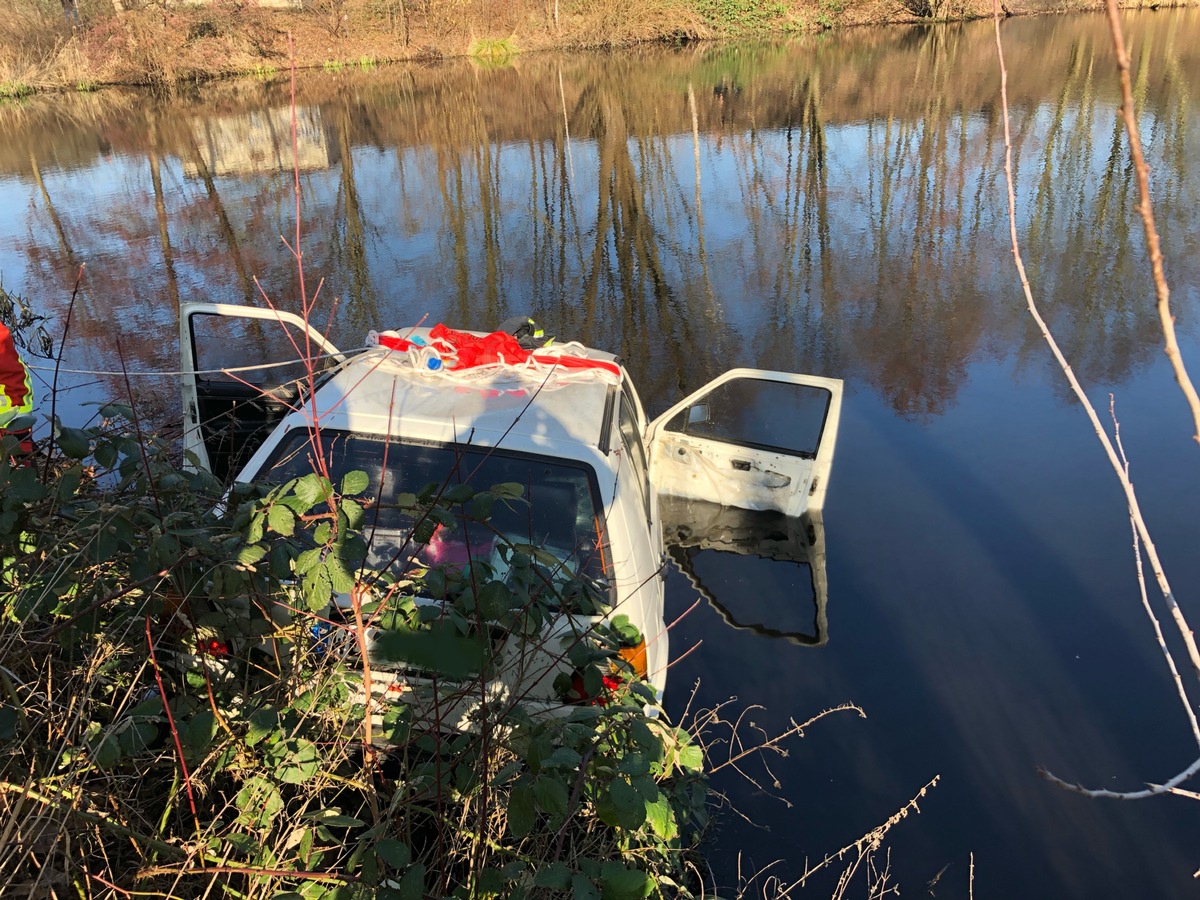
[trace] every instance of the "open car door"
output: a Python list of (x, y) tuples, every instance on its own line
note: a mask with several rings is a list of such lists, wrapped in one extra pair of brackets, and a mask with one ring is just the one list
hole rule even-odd
[(180, 306), (180, 345), (184, 422), (184, 447), (192, 462), (224, 481), (236, 474), (278, 422), (296, 406), (307, 383), (308, 368), (301, 360), (307, 348), (316, 360), (318, 372), (344, 359), (338, 350), (298, 316), (288, 312), (229, 304), (186, 302)]
[(709, 501), (724, 506), (750, 510), (773, 510), (792, 517), (822, 509), (836, 443), (844, 384), (838, 379), (750, 369), (733, 369), (676, 404), (651, 423), (649, 431), (651, 481), (662, 496)]
[[(822, 647), (828, 640), (826, 552), (822, 513), (816, 511), (795, 519), (773, 511), (754, 511), (725, 507), (703, 501), (665, 498), (661, 505), (665, 547), (677, 567), (729, 627), (801, 646)], [(812, 601), (811, 626), (807, 621), (807, 595)]]

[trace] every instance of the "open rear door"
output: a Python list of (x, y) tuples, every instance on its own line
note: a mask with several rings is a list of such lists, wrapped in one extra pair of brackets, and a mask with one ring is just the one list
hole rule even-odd
[(752, 369), (732, 369), (669, 409), (650, 424), (651, 479), (660, 494), (750, 510), (774, 510), (793, 517), (822, 509), (836, 444), (843, 390), (842, 380)]
[(319, 371), (344, 359), (338, 350), (294, 313), (238, 305), (186, 302), (180, 308), (180, 345), (184, 415), (184, 448), (198, 465), (224, 480), (236, 474), (278, 422), (296, 407), (307, 381), (308, 368), (301, 359), (307, 349), (316, 360), (314, 367)]

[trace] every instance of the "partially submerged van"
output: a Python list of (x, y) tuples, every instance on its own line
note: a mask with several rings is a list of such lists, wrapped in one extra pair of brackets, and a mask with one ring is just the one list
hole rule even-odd
[[(602, 615), (580, 615), (565, 609), (548, 625), (533, 663), (516, 640), (508, 650), (521, 662), (501, 671), (489, 688), (494, 696), (520, 701), (535, 711), (562, 707), (567, 699), (557, 687), (573, 674), (566, 654), (545, 650), (578, 639), (599, 622), (619, 621), (640, 637), (629, 658), (661, 698), (670, 656), (664, 609), (665, 552), (660, 496), (738, 509), (772, 511), (794, 518), (823, 508), (834, 453), (842, 398), (841, 380), (743, 368), (730, 370), (650, 421), (622, 362), (612, 354), (574, 344), (543, 345), (502, 332), (456, 332), (441, 326), (371, 334), (367, 347), (344, 354), (296, 315), (276, 310), (212, 303), (184, 303), (180, 311), (186, 449), (196, 463), (220, 477), (281, 483), (310, 471), (314, 423), (333, 479), (356, 469), (369, 475), (367, 494), (385, 499), (449, 478), (483, 489), (494, 484), (520, 484), (526, 505), (497, 506), (483, 528), (472, 534), (470, 523), (438, 532), (399, 565), (465, 566), (482, 559), (501, 580), (511, 557), (502, 546), (533, 546), (565, 572), (594, 586), (605, 599)], [(412, 524), (399, 510), (382, 510), (371, 520), (369, 565), (393, 563), (397, 548), (411, 544)], [(395, 666), (374, 669), (373, 697), (403, 696), (420, 675)], [(279, 349), (277, 366), (239, 367), (251, 342)], [(294, 371), (297, 358), (316, 359), (320, 374), (311, 383)], [(459, 727), (470, 723), (469, 703), (455, 710)], [(346, 607), (348, 596), (334, 596), (329, 611)], [(682, 524), (676, 504), (671, 528)]]

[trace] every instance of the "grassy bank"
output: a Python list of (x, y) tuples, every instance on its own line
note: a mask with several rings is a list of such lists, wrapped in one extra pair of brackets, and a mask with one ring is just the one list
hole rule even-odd
[[(303, 9), (276, 9), (228, 0), (213, 0), (201, 5), (75, 0), (74, 15), (65, 14), (62, 0), (15, 0), (0, 24), (0, 100), (17, 98), (39, 90), (90, 90), (104, 84), (171, 85), (186, 81), (244, 74), (269, 76), (288, 64), (290, 33), (298, 66), (306, 68), (368, 67), (390, 61), (429, 61), (448, 56), (474, 55), (487, 63), (502, 63), (517, 52), (561, 48), (613, 47), (653, 41), (683, 41), (791, 34), (866, 24), (931, 22), (990, 15), (990, 0), (574, 0), (305, 0)], [(1098, 9), (1097, 0), (1005, 0), (1002, 7), (1012, 14)], [(1128, 6), (1155, 5), (1147, 0), (1137, 0)]]

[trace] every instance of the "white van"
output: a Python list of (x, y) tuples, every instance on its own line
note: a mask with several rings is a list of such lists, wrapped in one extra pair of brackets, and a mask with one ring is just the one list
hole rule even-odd
[[(665, 554), (659, 495), (798, 516), (823, 507), (837, 436), (842, 395), (841, 380), (751, 369), (730, 370), (649, 422), (624, 365), (612, 354), (568, 343), (505, 356), (512, 343), (501, 340), (501, 358), (473, 366), (440, 326), (373, 335), (368, 347), (343, 354), (295, 315), (268, 309), (209, 303), (184, 303), (180, 311), (186, 451), (217, 476), (279, 483), (310, 471), (314, 421), (335, 483), (343, 473), (360, 469), (369, 475), (367, 494), (387, 498), (429, 483), (520, 484), (528, 504), (497, 509), (484, 529), (472, 535), (470, 526), (415, 547), (409, 563), (462, 565), (482, 557), (503, 577), (502, 542), (534, 546), (606, 594), (607, 613), (590, 617), (564, 611), (549, 627), (541, 648), (576, 640), (596, 622), (625, 616), (642, 641), (629, 657), (661, 698), (670, 656), (664, 609)], [(496, 697), (517, 698), (538, 710), (564, 704), (554, 679), (572, 668), (564, 654), (544, 651), (535, 664), (526, 657), (490, 687)], [(371, 526), (372, 559), (386, 564), (409, 539), (412, 523), (382, 512)], [(412, 675), (395, 669), (375, 673), (377, 698), (404, 693)], [(296, 379), (295, 360), (320, 357), (315, 393), (307, 395), (307, 379)], [(241, 368), (253, 345), (281, 362), (276, 368)], [(448, 332), (464, 340), (488, 338), (485, 332)]]

